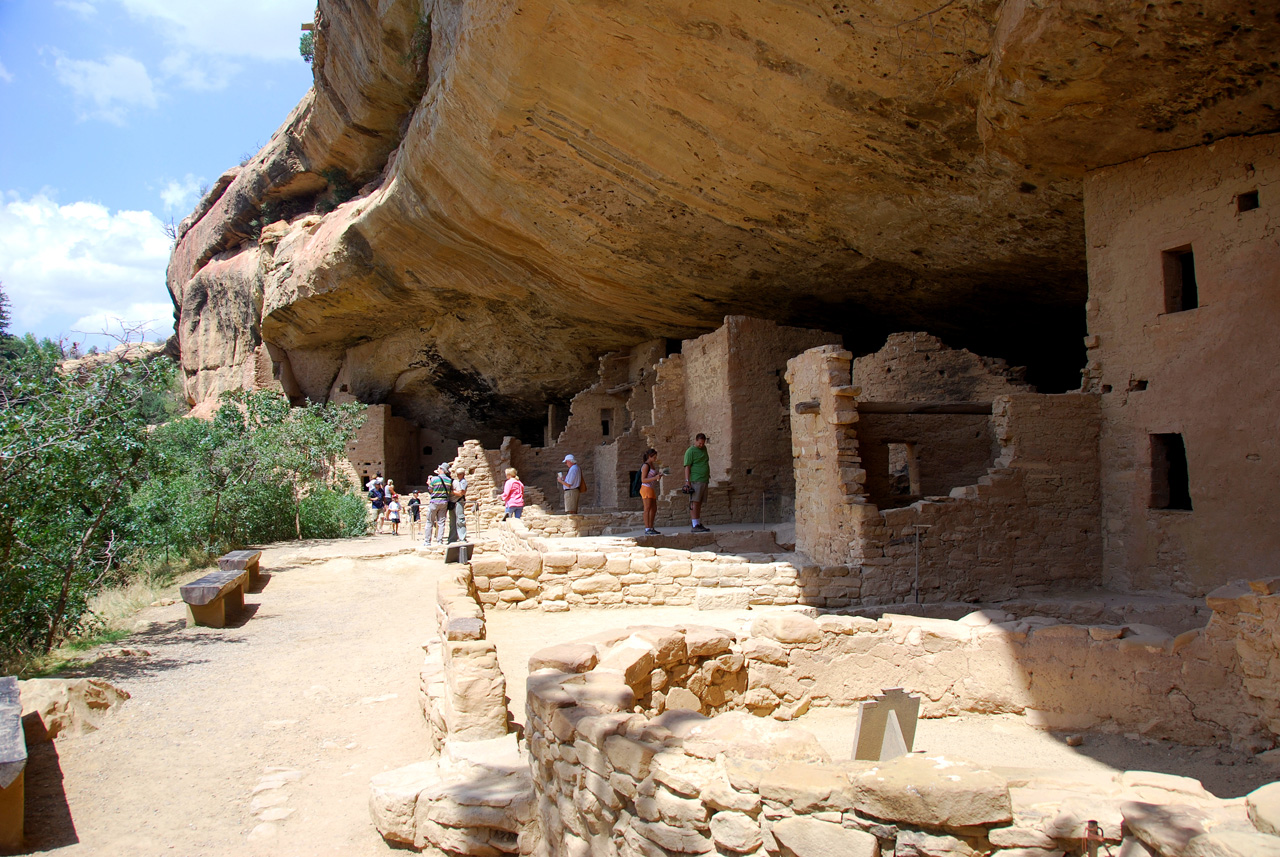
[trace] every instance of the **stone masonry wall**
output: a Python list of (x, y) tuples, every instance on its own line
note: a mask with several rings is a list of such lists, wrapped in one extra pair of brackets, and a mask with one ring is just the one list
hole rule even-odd
[(395, 482), (398, 490), (402, 493), (412, 485), (422, 484), (421, 454), (419, 448), (419, 429), (413, 423), (393, 415), (390, 406), (384, 404), (367, 406), (365, 421), (347, 448), (347, 457), (362, 478), (361, 485), (378, 473)]
[(1025, 370), (1019, 367), (1009, 367), (1003, 359), (982, 357), (966, 350), (948, 348), (937, 337), (921, 332), (902, 332), (890, 335), (882, 348), (873, 354), (862, 356), (853, 361), (851, 382), (861, 388), (860, 398), (865, 401), (894, 402), (968, 402), (989, 401), (999, 395), (1018, 392), (1035, 392), (1024, 380)]
[[(1102, 398), (1103, 529), (1106, 583), (1117, 589), (1202, 594), (1235, 576), (1273, 574), (1280, 541), (1274, 508), (1276, 486), (1280, 484), (1280, 397), (1276, 369), (1280, 359), (1280, 216), (1280, 134), (1219, 140), (1207, 146), (1160, 154), (1091, 172), (1084, 182), (1089, 283), (1087, 384)], [(1191, 509), (1152, 508), (1152, 434), (1181, 434), (1186, 453)], [(1167, 252), (1191, 252), (1199, 301), (1196, 307), (1172, 312), (1165, 299)]]
[[(857, 429), (860, 456), (867, 475), (865, 489), (869, 500), (881, 508), (904, 505), (925, 496), (947, 496), (953, 488), (977, 483), (992, 465), (999, 449), (989, 417), (969, 414), (859, 414)], [(892, 481), (889, 443), (909, 444), (919, 475), (919, 490), (917, 494), (896, 495), (891, 488)]]
[[(1180, 854), (1231, 852), (1271, 853), (1280, 845), (1271, 826), (1210, 795), (1193, 779), (1129, 771), (1083, 792), (1056, 787), (1051, 774), (1015, 784), (968, 761), (909, 755), (887, 762), (833, 762), (809, 732), (734, 708), (794, 716), (810, 704), (851, 704), (895, 683), (923, 696), (922, 715), (939, 716), (957, 711), (1022, 711), (1042, 726), (1129, 729), (1195, 744), (1257, 734), (1257, 725), (1230, 674), (1235, 656), (1231, 643), (1196, 631), (1173, 640), (1139, 627), (1088, 627), (997, 621), (979, 612), (958, 623), (893, 616), (874, 621), (777, 611), (757, 618), (744, 637), (701, 626), (626, 629), (544, 649), (531, 657), (526, 722), (538, 814), (548, 854), (664, 855), (697, 853), (764, 854), (1045, 854), (1078, 848), (1087, 818), (1104, 818), (1103, 837), (1113, 844), (1125, 840), (1121, 853)], [(1169, 847), (1164, 835), (1178, 830), (1185, 846)], [(1083, 800), (1087, 815), (1068, 805)]]
[(1243, 689), (1253, 703), (1270, 732), (1280, 736), (1280, 686), (1275, 679), (1280, 673), (1280, 577), (1259, 580), (1237, 581), (1214, 590), (1205, 599), (1214, 613), (1208, 632), (1233, 645), (1238, 659), (1238, 668), (1232, 677), (1242, 683)]
[(792, 429), (797, 487), (796, 547), (823, 565), (848, 565), (860, 568), (860, 597), (863, 604), (892, 603), (910, 598), (917, 585), (922, 600), (998, 600), (1065, 581), (1075, 584), (1097, 582), (1100, 563), (1100, 535), (1098, 529), (1097, 396), (1082, 394), (1047, 396), (1030, 393), (997, 396), (993, 401), (992, 425), (1000, 453), (993, 466), (972, 485), (954, 488), (947, 497), (929, 497), (903, 508), (881, 510), (867, 500), (867, 474), (860, 451), (857, 387), (851, 384), (850, 353), (829, 347), (808, 351), (788, 364), (793, 406)]

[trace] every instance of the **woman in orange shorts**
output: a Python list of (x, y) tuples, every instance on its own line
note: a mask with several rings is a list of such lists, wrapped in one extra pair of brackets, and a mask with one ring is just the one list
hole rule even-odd
[(643, 452), (640, 476), (640, 495), (642, 499), (644, 511), (645, 535), (656, 535), (660, 534), (654, 527), (657, 510), (657, 483), (662, 476), (656, 465), (656, 450), (651, 448)]

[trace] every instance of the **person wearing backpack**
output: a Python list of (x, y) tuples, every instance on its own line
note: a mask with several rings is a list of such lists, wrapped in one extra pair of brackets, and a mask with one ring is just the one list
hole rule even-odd
[(448, 519), (447, 512), (451, 494), (452, 482), (449, 476), (449, 467), (447, 463), (442, 463), (428, 480), (428, 506), (424, 545), (431, 545), (437, 538), (440, 545), (446, 544), (448, 532)]
[(378, 475), (368, 483), (368, 492), (371, 508), (374, 514), (373, 531), (377, 533), (383, 518), (385, 503), (385, 496), (382, 486), (382, 477)]

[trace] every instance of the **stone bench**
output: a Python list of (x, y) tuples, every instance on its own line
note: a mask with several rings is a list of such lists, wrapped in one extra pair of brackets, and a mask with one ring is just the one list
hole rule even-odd
[(227, 617), (244, 608), (244, 594), (250, 575), (249, 569), (232, 569), (213, 571), (197, 580), (180, 587), (180, 593), (187, 606), (188, 626), (197, 625), (218, 628), (226, 627)]
[(22, 709), (16, 677), (0, 677), (0, 852), (9, 853), (22, 849), (24, 830), (25, 770), (28, 756), (22, 721)]
[(249, 574), (249, 587), (256, 587), (259, 582), (259, 562), (262, 554), (261, 550), (237, 550), (227, 553), (218, 559), (219, 568), (225, 571), (230, 570), (246, 570)]

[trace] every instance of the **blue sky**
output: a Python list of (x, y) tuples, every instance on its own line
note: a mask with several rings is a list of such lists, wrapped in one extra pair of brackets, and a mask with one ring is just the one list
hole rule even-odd
[(193, 208), (199, 189), (265, 142), (311, 85), (310, 67), (297, 54), (301, 23), (312, 20), (316, 0), (0, 0), (0, 269), (0, 279), (11, 302), (12, 332), (103, 343), (94, 333), (121, 327), (112, 318), (147, 326), (150, 339), (162, 339), (172, 333), (172, 310), (163, 279), (171, 244), (163, 230), (164, 221), (182, 219)]

